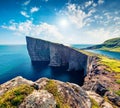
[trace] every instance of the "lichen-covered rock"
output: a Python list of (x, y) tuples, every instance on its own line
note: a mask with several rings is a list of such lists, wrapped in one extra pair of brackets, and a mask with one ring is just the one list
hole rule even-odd
[[(79, 86), (75, 84), (71, 83), (66, 83), (56, 80), (50, 80), (46, 78), (43, 78), (36, 81), (36, 82), (39, 86), (40, 89), (44, 89), (45, 86), (46, 88), (46, 86), (52, 89), (48, 89), (48, 91), (56, 94), (59, 94), (56, 98), (60, 97), (60, 99), (62, 98), (61, 102), (62, 100), (61, 104), (65, 105), (65, 104), (69, 106), (69, 108), (91, 108), (91, 104), (90, 99), (85, 91)], [(61, 106), (60, 108), (62, 108)], [(66, 108), (65, 106), (64, 108)]]
[(27, 97), (24, 101), (19, 107), (20, 108), (56, 108), (56, 102), (52, 94), (44, 90), (39, 90), (41, 91), (35, 91)]
[(19, 76), (1, 85), (0, 86), (0, 96), (9, 90), (22, 84), (23, 84), (32, 85), (30, 86), (35, 85), (35, 83), (29, 80), (22, 78), (24, 77)]
[(87, 91), (87, 95), (88, 94), (90, 98), (94, 99), (96, 101), (100, 108), (113, 108), (111, 104), (106, 101), (105, 100), (104, 98), (97, 94), (93, 91)]
[(104, 101), (103, 97), (102, 97), (94, 92), (92, 91), (87, 91), (87, 93), (89, 96), (90, 97), (94, 99), (98, 104), (99, 105), (101, 105)]
[[(2, 93), (0, 97), (1, 99), (1, 96), (6, 97), (6, 96), (3, 95), (8, 91), (10, 94), (9, 89), (10, 90), (15, 87), (15, 88), (19, 87), (19, 85), (25, 84), (30, 86), (34, 90), (29, 94), (25, 94), (25, 92), (24, 90), (24, 94), (20, 94), (23, 93), (22, 90), (15, 91), (11, 92), (14, 94), (15, 93), (14, 97), (16, 95), (20, 98), (7, 97), (7, 99), (8, 100), (2, 99), (5, 101), (3, 102), (9, 103), (11, 107), (18, 108), (18, 107), (21, 108), (91, 108), (91, 102), (89, 97), (85, 91), (79, 86), (75, 84), (71, 83), (67, 83), (56, 80), (46, 79), (48, 78), (42, 78), (38, 80), (35, 82), (30, 81), (21, 77), (17, 77), (1, 85), (0, 89), (0, 93)], [(20, 97), (23, 95), (24, 95), (24, 98)], [(9, 108), (8, 104), (5, 106)], [(15, 104), (17, 103), (15, 102), (19, 102), (20, 103)], [(12, 95), (8, 95), (10, 96)], [(15, 106), (16, 104), (17, 106)], [(15, 100), (12, 100), (13, 99)]]
[(101, 108), (113, 108), (113, 107), (110, 103), (106, 102), (104, 102), (103, 104), (102, 102)]
[(112, 103), (120, 107), (120, 96), (115, 95), (113, 92), (107, 92), (106, 95), (108, 99), (112, 102), (114, 102)]

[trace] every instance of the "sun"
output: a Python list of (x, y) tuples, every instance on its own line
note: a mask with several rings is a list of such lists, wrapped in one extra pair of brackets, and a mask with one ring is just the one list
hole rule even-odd
[(59, 25), (63, 27), (69, 26), (68, 25), (68, 21), (66, 19), (62, 19), (59, 21)]

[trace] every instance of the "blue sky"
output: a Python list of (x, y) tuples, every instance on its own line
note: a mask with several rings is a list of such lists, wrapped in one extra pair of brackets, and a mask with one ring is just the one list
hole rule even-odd
[(29, 36), (56, 42), (67, 44), (98, 44), (108, 39), (116, 37), (120, 37), (120, 0), (0, 0), (0, 44), (25, 44), (25, 36)]

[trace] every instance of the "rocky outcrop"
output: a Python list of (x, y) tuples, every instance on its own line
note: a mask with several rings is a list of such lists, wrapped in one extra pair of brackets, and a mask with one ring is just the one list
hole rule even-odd
[(80, 52), (67, 46), (63, 46), (65, 45), (50, 42), (39, 39), (32, 38), (30, 37), (26, 37), (27, 44), (27, 48), (31, 59), (33, 62), (36, 61), (45, 61), (49, 62), (49, 65), (52, 66), (57, 67), (64, 66), (68, 66), (68, 71), (74, 70), (76, 71), (80, 70), (84, 70), (85, 75), (87, 70), (88, 65), (88, 61), (89, 57), (87, 55)]
[(53, 95), (45, 90), (42, 90), (38, 91), (33, 91), (33, 93), (29, 95), (19, 107), (20, 108), (56, 108), (56, 102)]
[[(120, 89), (120, 85), (116, 83), (115, 82), (115, 77), (114, 79), (115, 73), (113, 72), (108, 72), (106, 68), (107, 68), (106, 66), (99, 63), (100, 58), (94, 56), (92, 57), (90, 58), (92, 59), (89, 59), (90, 64), (89, 67), (87, 74), (87, 75), (84, 80), (84, 84), (83, 84), (82, 88), (87, 91), (93, 91), (97, 94), (98, 94), (102, 97), (106, 97), (108, 101), (109, 100), (113, 105), (116, 105), (116, 107), (120, 107), (120, 96), (117, 95), (113, 92)], [(102, 105), (105, 106), (105, 104)], [(106, 101), (105, 103), (107, 104)], [(105, 108), (107, 108), (106, 106)], [(110, 106), (109, 108), (111, 108)]]
[[(14, 108), (91, 108), (91, 103), (90, 99), (85, 91), (79, 86), (75, 84), (69, 83), (65, 83), (57, 80), (53, 80), (45, 78), (42, 78), (38, 80), (35, 82), (30, 81), (25, 79), (21, 77), (17, 77), (17, 78), (11, 80), (1, 85), (0, 86), (0, 92), (4, 90), (5, 89), (7, 89), (7, 91), (4, 91), (5, 92), (1, 94), (0, 97), (3, 96), (2, 98), (5, 98), (6, 100), (6, 101), (4, 99), (4, 103), (7, 101), (7, 102), (10, 103), (5, 105), (9, 105), (12, 101), (12, 104), (11, 105), (14, 105)], [(24, 93), (26, 96), (25, 98), (21, 98), (21, 96), (20, 91), (16, 91), (14, 92), (17, 96), (20, 95), (17, 101), (14, 100), (14, 102), (17, 102), (18, 102), (20, 97), (21, 100), (19, 104), (20, 105), (15, 106), (15, 103), (13, 104), (13, 101), (12, 99), (17, 99), (13, 97), (9, 100), (7, 98), (4, 94), (7, 92), (7, 94), (13, 92), (9, 92), (12, 88), (17, 87), (18, 87), (23, 84), (25, 84), (29, 85), (34, 88), (33, 92), (27, 95)], [(37, 90), (36, 88), (37, 85)], [(5, 106), (8, 107), (10, 106)], [(0, 103), (1, 105), (1, 101)], [(2, 104), (3, 106), (3, 103)]]
[(25, 84), (33, 86), (35, 85), (35, 83), (29, 80), (25, 79), (20, 76), (17, 77), (1, 85), (0, 86), (0, 97), (2, 95), (9, 90), (11, 90), (13, 88), (18, 86), (22, 84)]

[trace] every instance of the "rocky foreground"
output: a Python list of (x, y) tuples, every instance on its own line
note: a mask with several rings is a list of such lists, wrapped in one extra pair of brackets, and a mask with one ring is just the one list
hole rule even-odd
[[(23, 78), (19, 76), (1, 85), (0, 86), (0, 108), (114, 108), (111, 103), (110, 101), (110, 103), (107, 101), (101, 96), (93, 91), (86, 91), (81, 88), (81, 87), (75, 84), (71, 83), (65, 83), (57, 80), (53, 80), (45, 78), (42, 78), (34, 82), (31, 81)], [(117, 108), (117, 107), (118, 106), (114, 107)], [(120, 106), (120, 103), (118, 103), (119, 104)], [(118, 101), (117, 99), (116, 101)]]

